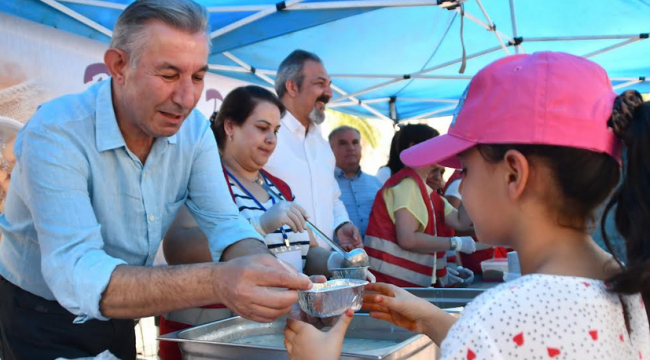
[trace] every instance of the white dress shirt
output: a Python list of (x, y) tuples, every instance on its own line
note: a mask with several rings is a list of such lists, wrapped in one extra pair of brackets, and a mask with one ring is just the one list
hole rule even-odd
[[(334, 175), (335, 159), (328, 142), (323, 138), (319, 125), (310, 124), (307, 134), (304, 127), (288, 110), (281, 120), (281, 127), (278, 134), (277, 147), (264, 168), (270, 173), (286, 182), (290, 187), (295, 197), (295, 201), (305, 209), (309, 215), (309, 220), (333, 240), (334, 230), (339, 224), (349, 220), (348, 214), (344, 205), (340, 198), (340, 190)], [(317, 242), (327, 250), (331, 247), (316, 235)]]

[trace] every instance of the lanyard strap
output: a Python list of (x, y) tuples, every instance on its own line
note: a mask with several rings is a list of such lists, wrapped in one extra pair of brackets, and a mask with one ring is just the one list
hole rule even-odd
[[(245, 187), (241, 183), (228, 169), (224, 169), (229, 177), (236, 182), (237, 185), (265, 212), (268, 211), (257, 198)], [(271, 195), (268, 190), (270, 187), (268, 180), (264, 174), (260, 172), (265, 184), (264, 189), (269, 195), (273, 205), (277, 204), (276, 203), (275, 197), (272, 193)], [(282, 236), (285, 241), (285, 244), (288, 244), (288, 237), (285, 232), (283, 226), (280, 226), (279, 230), (281, 231)]]

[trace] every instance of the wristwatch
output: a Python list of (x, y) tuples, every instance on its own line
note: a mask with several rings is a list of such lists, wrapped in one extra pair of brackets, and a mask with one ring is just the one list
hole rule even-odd
[(454, 237), (450, 237), (450, 250), (455, 251), (457, 251), (460, 246), (460, 238), (456, 236), (452, 236)]

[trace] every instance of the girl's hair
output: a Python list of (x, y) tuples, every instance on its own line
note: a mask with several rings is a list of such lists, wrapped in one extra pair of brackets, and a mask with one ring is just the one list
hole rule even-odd
[(644, 103), (640, 94), (635, 91), (627, 91), (616, 98), (612, 115), (608, 124), (625, 145), (625, 153), (623, 165), (623, 175), (621, 183), (606, 206), (601, 223), (603, 239), (610, 252), (614, 253), (605, 226), (605, 218), (615, 205), (615, 223), (618, 231), (625, 240), (628, 263), (624, 266), (624, 270), (609, 281), (614, 291), (625, 294), (641, 293), (645, 302), (650, 301), (650, 236), (649, 232), (650, 220), (650, 102)]
[[(587, 231), (594, 220), (594, 210), (607, 199), (619, 182), (622, 184), (615, 190), (606, 207), (600, 224), (605, 244), (623, 270), (608, 281), (613, 291), (624, 294), (641, 293), (645, 301), (650, 301), (650, 235), (648, 230), (650, 225), (650, 103), (644, 103), (640, 94), (635, 91), (627, 91), (616, 98), (612, 114), (608, 124), (626, 146), (626, 150), (622, 172), (617, 161), (609, 155), (576, 148), (542, 145), (478, 145), (478, 149), (483, 158), (490, 162), (498, 162), (502, 160), (509, 149), (517, 150), (527, 157), (531, 156), (547, 165), (554, 175), (556, 188), (559, 192), (558, 196), (546, 196), (550, 199), (558, 199), (552, 205), (559, 215), (558, 220), (561, 225)], [(619, 232), (625, 240), (628, 264), (622, 264), (616, 256), (606, 231), (605, 218), (616, 204), (615, 222)]]
[(439, 135), (438, 131), (425, 124), (408, 124), (399, 130), (394, 136), (391, 143), (391, 147), (389, 155), (389, 159), (387, 165), (391, 170), (391, 174), (393, 175), (405, 167), (399, 157), (400, 153), (411, 146), (415, 145), (430, 139)]
[(224, 126), (226, 120), (231, 120), (238, 126), (242, 126), (258, 104), (262, 102), (268, 102), (278, 107), (282, 118), (287, 110), (277, 96), (268, 90), (259, 86), (250, 85), (237, 88), (231, 91), (225, 98), (215, 118), (214, 113), (211, 119), (211, 128), (213, 132), (220, 150), (223, 151), (226, 140), (226, 134)]

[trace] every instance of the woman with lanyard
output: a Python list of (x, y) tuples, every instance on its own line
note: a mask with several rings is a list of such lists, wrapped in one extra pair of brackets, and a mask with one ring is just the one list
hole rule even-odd
[[(303, 208), (294, 202), (291, 191), (285, 182), (262, 170), (275, 148), (281, 118), (285, 111), (284, 106), (274, 94), (258, 86), (247, 86), (234, 89), (225, 98), (217, 116), (213, 117), (211, 126), (218, 144), (226, 178), (228, 182), (233, 200), (238, 207), (241, 215), (250, 221), (257, 231), (262, 234), (269, 249), (274, 255), (299, 271), (311, 275), (328, 275), (327, 262), (332, 252), (318, 246), (310, 232), (306, 231), (305, 220), (308, 216)], [(164, 239), (163, 247), (166, 260), (171, 264), (206, 262), (212, 261), (206, 239), (200, 231), (179, 234), (178, 230), (197, 226), (186, 208), (182, 208)], [(206, 307), (186, 309), (161, 316), (160, 334), (166, 333), (232, 316), (232, 312), (220, 304)], [(171, 342), (160, 342), (159, 356), (165, 360), (182, 359), (177, 344)]]

